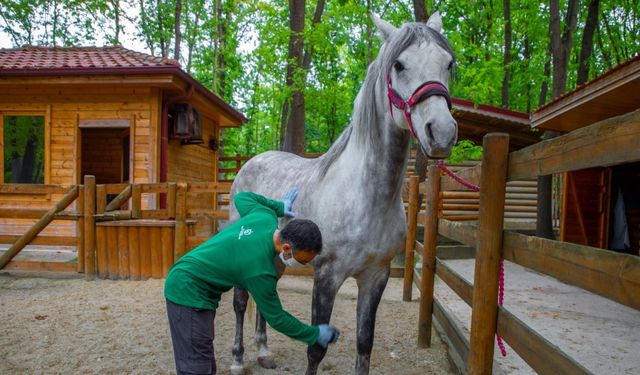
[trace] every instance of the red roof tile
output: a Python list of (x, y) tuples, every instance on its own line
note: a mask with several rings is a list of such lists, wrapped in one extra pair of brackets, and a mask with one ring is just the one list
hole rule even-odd
[(27, 46), (22, 48), (8, 49), (0, 49), (0, 71), (23, 70), (70, 69), (125, 68), (180, 66), (175, 60), (162, 57), (157, 57), (129, 50), (120, 46), (100, 47), (51, 47)]

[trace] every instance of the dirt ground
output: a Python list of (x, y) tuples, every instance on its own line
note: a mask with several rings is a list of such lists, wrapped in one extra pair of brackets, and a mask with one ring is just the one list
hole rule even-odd
[[(0, 374), (171, 374), (175, 371), (162, 290), (164, 280), (132, 281), (117, 281), (101, 280), (88, 282), (81, 279), (52, 279), (17, 276), (5, 273), (0, 276)], [(376, 336), (371, 362), (371, 374), (391, 375), (402, 374), (454, 374), (446, 356), (446, 347), (435, 334), (430, 349), (417, 349), (417, 328), (418, 302), (402, 302), (402, 279), (390, 279), (377, 315)], [(355, 305), (357, 290), (354, 280), (348, 280), (339, 291), (331, 322), (342, 330), (342, 335), (339, 342), (331, 346), (319, 369), (322, 374), (352, 374), (355, 362)], [(256, 351), (250, 322), (245, 328), (245, 367), (247, 374), (303, 374), (306, 368), (306, 346), (269, 329), (270, 348), (279, 367), (273, 371), (259, 368), (256, 361)], [(226, 293), (216, 316), (216, 337), (214, 342), (219, 374), (229, 374), (235, 322), (230, 293)], [(286, 309), (304, 321), (309, 322), (312, 282), (310, 278), (284, 276), (279, 285), (280, 296)]]

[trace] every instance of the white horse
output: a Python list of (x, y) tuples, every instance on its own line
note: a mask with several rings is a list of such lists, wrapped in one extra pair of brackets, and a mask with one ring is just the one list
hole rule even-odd
[[(312, 324), (329, 323), (336, 294), (347, 277), (355, 277), (358, 286), (357, 317), (357, 349), (356, 374), (368, 374), (377, 308), (388, 280), (391, 260), (403, 247), (406, 229), (406, 222), (401, 195), (407, 160), (410, 134), (415, 136), (426, 155), (432, 158), (447, 157), (457, 138), (457, 125), (450, 113), (450, 99), (447, 88), (449, 77), (455, 62), (451, 47), (442, 35), (442, 22), (439, 13), (434, 13), (426, 23), (405, 24), (399, 29), (374, 15), (373, 19), (383, 44), (376, 60), (371, 63), (363, 85), (355, 101), (351, 123), (326, 153), (317, 159), (306, 159), (290, 153), (271, 151), (255, 156), (242, 167), (233, 184), (231, 194), (243, 191), (253, 191), (278, 200), (289, 187), (296, 186), (300, 192), (293, 207), (298, 217), (310, 219), (317, 223), (323, 233), (324, 249), (313, 261), (315, 272), (313, 293)], [(234, 294), (234, 306), (238, 321), (232, 371), (241, 374), (243, 366), (242, 324), (247, 301), (247, 292), (240, 289)], [(259, 315), (256, 325), (256, 341), (260, 347), (259, 362), (264, 367), (275, 368), (266, 345), (265, 321)], [(308, 374), (315, 374), (327, 350), (317, 345), (308, 347)], [(238, 212), (231, 206), (231, 221), (238, 219)]]

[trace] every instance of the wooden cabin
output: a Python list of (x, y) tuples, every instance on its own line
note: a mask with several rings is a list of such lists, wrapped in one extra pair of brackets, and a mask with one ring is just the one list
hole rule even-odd
[[(604, 159), (601, 167), (593, 168), (565, 173), (563, 181), (562, 204), (562, 214), (560, 226), (560, 240), (638, 255), (640, 250), (640, 161), (613, 166)], [(606, 119), (636, 111), (640, 108), (640, 55), (635, 57), (556, 99), (531, 114), (532, 126), (539, 129), (566, 133)]]
[[(0, 170), (3, 176), (0, 198), (0, 243), (8, 244), (31, 227), (35, 218), (58, 201), (64, 195), (53, 187), (81, 185), (85, 175), (94, 175), (96, 184), (127, 184), (177, 182), (217, 182), (219, 135), (224, 128), (241, 126), (246, 120), (244, 116), (181, 69), (178, 63), (173, 60), (132, 51), (119, 46), (107, 47), (27, 47), (12, 49), (0, 49), (0, 144), (4, 157), (0, 159)], [(45, 236), (73, 237), (77, 232), (77, 227), (68, 221), (55, 220), (41, 234)], [(166, 205), (164, 193), (142, 193), (141, 208), (162, 208)], [(211, 203), (211, 196), (191, 196), (187, 204), (193, 207)], [(212, 223), (198, 222), (195, 231), (204, 237), (211, 234)], [(12, 213), (19, 209), (32, 209), (40, 214), (23, 214), (24, 218), (16, 218)], [(49, 190), (33, 190), (32, 185), (51, 186)], [(112, 192), (107, 199), (113, 198), (117, 193)]]

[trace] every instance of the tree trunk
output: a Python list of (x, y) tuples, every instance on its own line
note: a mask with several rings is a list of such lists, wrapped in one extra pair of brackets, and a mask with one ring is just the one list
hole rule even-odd
[(512, 37), (512, 30), (510, 12), (510, 0), (503, 0), (504, 31), (504, 49), (503, 64), (504, 72), (502, 86), (502, 99), (501, 103), (503, 108), (508, 108), (509, 102), (509, 86), (511, 74), (511, 59)]
[[(305, 0), (290, 0), (290, 26), (291, 32), (289, 46), (289, 53), (286, 84), (291, 95), (285, 101), (283, 105), (281, 124), (281, 150), (301, 155), (305, 154), (305, 106), (304, 89), (306, 85), (306, 76), (310, 65), (313, 52), (313, 46), (309, 45), (305, 52), (303, 35), (305, 18)], [(325, 0), (318, 0), (312, 22), (312, 28), (320, 22), (324, 10)]]
[(592, 55), (593, 47), (593, 38), (598, 22), (599, 0), (591, 0), (589, 6), (586, 22), (583, 33), (581, 50), (580, 53), (577, 80), (577, 85), (587, 82), (589, 78), (589, 63)]
[(161, 7), (161, 0), (156, 0), (156, 10), (158, 31), (160, 36), (159, 38), (160, 52), (163, 57), (168, 57), (168, 43), (165, 39), (164, 32), (164, 25)]
[(415, 21), (418, 22), (425, 22), (428, 20), (427, 11), (425, 4), (425, 0), (413, 0), (414, 11)]
[(182, 35), (181, 32), (181, 26), (182, 4), (182, 0), (176, 0), (175, 15), (175, 35), (174, 54), (174, 58), (179, 64), (180, 58), (180, 52)]

